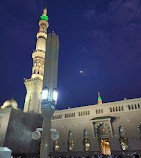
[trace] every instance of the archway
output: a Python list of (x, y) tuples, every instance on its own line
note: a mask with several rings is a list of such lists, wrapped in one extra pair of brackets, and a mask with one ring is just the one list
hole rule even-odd
[(100, 139), (101, 153), (105, 155), (111, 155), (111, 151), (109, 139), (107, 138), (102, 138), (104, 139)]
[(101, 149), (101, 153), (105, 155), (111, 155), (111, 151), (110, 144), (108, 137), (108, 132), (106, 128), (102, 125), (100, 125), (98, 129), (98, 135), (100, 147)]

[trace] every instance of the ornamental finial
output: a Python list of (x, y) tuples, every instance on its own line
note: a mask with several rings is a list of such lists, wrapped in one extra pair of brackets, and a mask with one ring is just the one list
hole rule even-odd
[(47, 11), (47, 7), (45, 7), (43, 11), (43, 13), (41, 17), (41, 20), (45, 20), (48, 21)]
[(44, 16), (47, 16), (47, 8), (44, 8), (43, 13)]
[(100, 97), (100, 92), (98, 92), (98, 97)]

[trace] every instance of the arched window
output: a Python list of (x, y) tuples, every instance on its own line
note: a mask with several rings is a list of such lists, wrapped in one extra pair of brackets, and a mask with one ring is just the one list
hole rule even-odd
[(129, 149), (128, 140), (128, 138), (124, 137), (120, 137), (120, 142), (122, 150), (123, 150), (125, 151)]
[(68, 133), (68, 149), (69, 151), (73, 151), (74, 149), (74, 147), (73, 134), (71, 129)]
[(129, 106), (128, 104), (128, 109), (131, 110), (130, 104)]
[(122, 107), (121, 105), (121, 110), (124, 111), (123, 105)]
[(118, 107), (116, 107), (116, 111), (118, 111)]
[(85, 116), (85, 111), (83, 111), (83, 116)]
[(84, 139), (84, 150), (86, 151), (90, 151), (90, 140), (88, 139)]
[(99, 115), (101, 113), (99, 108)]
[(135, 103), (134, 107), (135, 105), (135, 109), (137, 109), (137, 105)]
[(89, 136), (89, 131), (90, 130), (86, 129), (84, 131), (84, 138), (88, 138)]
[(127, 132), (125, 127), (124, 126), (120, 126), (119, 128), (119, 132), (120, 138), (119, 139), (121, 146), (122, 150), (126, 151), (127, 149), (128, 151), (129, 147), (128, 138), (126, 136)]
[(115, 112), (115, 108), (113, 106), (113, 112)]
[(41, 74), (41, 70), (39, 68), (38, 72), (39, 70), (39, 74)]
[(120, 136), (125, 136), (127, 133), (126, 128), (124, 126), (120, 126), (119, 128), (119, 132)]
[(112, 112), (112, 108), (110, 106), (110, 112)]
[(59, 141), (55, 141), (54, 150), (56, 152), (60, 151), (59, 150)]
[(86, 151), (90, 151), (90, 146), (89, 133), (88, 129), (85, 129), (84, 132), (84, 150)]
[(88, 115), (90, 115), (90, 111), (88, 111)]

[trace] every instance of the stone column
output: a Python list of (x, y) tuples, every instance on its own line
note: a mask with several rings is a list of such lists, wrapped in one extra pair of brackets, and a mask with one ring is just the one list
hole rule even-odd
[(51, 141), (51, 131), (50, 133), (51, 125), (51, 115), (52, 115), (54, 111), (52, 111), (48, 108), (46, 109), (43, 111), (42, 110), (43, 120), (43, 130), (42, 134), (41, 145), (40, 158), (48, 158), (49, 152), (50, 150), (49, 149)]

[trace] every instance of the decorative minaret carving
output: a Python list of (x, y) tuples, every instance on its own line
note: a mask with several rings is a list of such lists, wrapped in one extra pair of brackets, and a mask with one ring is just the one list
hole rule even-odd
[(100, 95), (100, 92), (98, 92), (98, 104), (102, 104), (102, 99)]
[(44, 69), (45, 54), (46, 48), (47, 33), (47, 29), (49, 26), (47, 13), (47, 9), (45, 8), (41, 17), (41, 19), (39, 22), (39, 31), (37, 34), (37, 39), (36, 48), (35, 52), (34, 50), (32, 55), (33, 61), (32, 75), (30, 79), (25, 79), (24, 85), (26, 86), (27, 92), (25, 100), (24, 108), (24, 112), (28, 112), (41, 113), (41, 104), (39, 104), (39, 102), (41, 95), (43, 81)]

